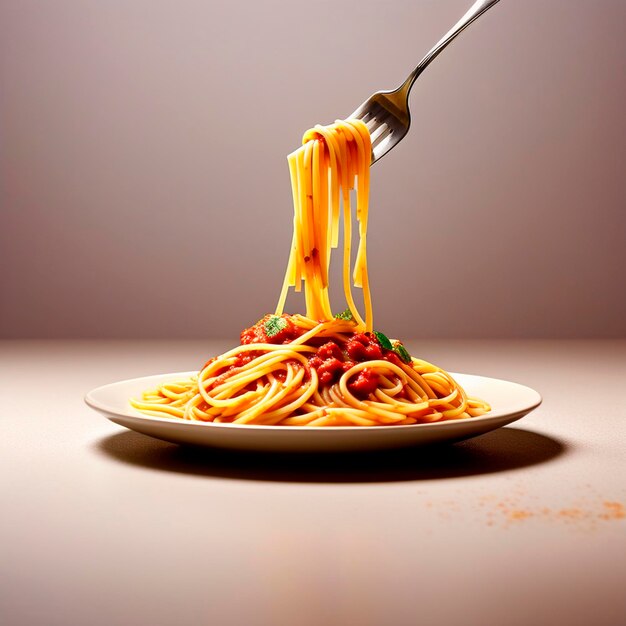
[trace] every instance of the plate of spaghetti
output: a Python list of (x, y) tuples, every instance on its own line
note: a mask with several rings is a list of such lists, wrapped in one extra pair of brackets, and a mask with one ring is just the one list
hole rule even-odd
[(522, 417), (539, 405), (541, 399), (538, 393), (528, 387), (504, 380), (464, 374), (451, 374), (455, 381), (470, 393), (490, 398), (492, 409), (487, 414), (470, 418), (450, 419), (402, 425), (387, 424), (373, 427), (353, 426), (324, 427), (304, 425), (251, 425), (213, 421), (187, 420), (172, 416), (166, 412), (146, 414), (129, 405), (129, 398), (140, 398), (146, 389), (181, 392), (180, 381), (193, 381), (198, 375), (197, 371), (150, 376), (123, 381), (93, 389), (86, 397), (86, 402), (113, 422), (140, 433), (174, 443), (247, 451), (272, 452), (338, 452), (378, 450), (442, 443), (452, 443), (483, 434), (506, 425)]
[[(241, 333), (238, 346), (210, 358), (198, 371), (142, 378), (100, 387), (87, 394), (86, 402), (115, 422), (145, 434), (175, 442), (252, 450), (311, 451), (385, 448), (464, 439), (497, 428), (525, 415), (542, 401), (538, 393), (528, 387), (495, 379), (450, 373), (409, 353), (405, 345), (375, 328), (366, 257), (371, 139), (366, 125), (359, 120), (345, 120), (329, 126), (316, 126), (305, 133), (301, 147), (288, 156), (294, 206), (292, 243), (277, 307)], [(342, 248), (343, 311), (336, 313), (331, 306), (330, 262), (332, 249)], [(304, 294), (306, 314), (288, 314), (283, 311), (291, 288)], [(360, 289), (364, 313), (356, 305), (352, 287)], [(353, 230), (358, 233), (358, 246), (353, 250)]]

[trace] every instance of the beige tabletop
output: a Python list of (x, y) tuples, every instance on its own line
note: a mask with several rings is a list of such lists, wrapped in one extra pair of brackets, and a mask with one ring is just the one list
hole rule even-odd
[(0, 343), (0, 380), (2, 427), (0, 469), (2, 478), (0, 623), (10, 625), (290, 625), (525, 625), (618, 625), (626, 620), (626, 341), (415, 341), (406, 341), (412, 353), (450, 370), (513, 380), (537, 389), (544, 396), (543, 406), (513, 425), (454, 446), (387, 453), (334, 456), (267, 456), (186, 449), (125, 430), (83, 405), (83, 396), (91, 388), (126, 378), (198, 368), (209, 356), (228, 347), (228, 342), (18, 341)]

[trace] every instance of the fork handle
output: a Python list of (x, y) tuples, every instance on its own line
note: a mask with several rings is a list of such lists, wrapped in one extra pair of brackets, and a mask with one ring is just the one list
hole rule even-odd
[(466, 28), (475, 20), (500, 0), (477, 0), (465, 14), (441, 39), (424, 57), (413, 71), (407, 78), (397, 91), (402, 93), (407, 97), (412, 86), (416, 79), (439, 53), (447, 46)]

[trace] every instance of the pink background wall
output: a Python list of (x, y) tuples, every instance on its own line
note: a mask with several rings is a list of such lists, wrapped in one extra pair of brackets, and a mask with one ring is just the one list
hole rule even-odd
[[(471, 4), (471, 0), (223, 2), (207, 0), (0, 0), (0, 334), (5, 337), (158, 337), (233, 336), (274, 307), (286, 262), (291, 230), (290, 190), (285, 155), (296, 147), (305, 128), (346, 116), (374, 90), (396, 87), (430, 47)], [(626, 172), (626, 37), (626, 3), (622, 0), (503, 0), (453, 43), (417, 82), (411, 98), (414, 125), (407, 139), (372, 170), (370, 258), (377, 327), (397, 337), (626, 337)]]

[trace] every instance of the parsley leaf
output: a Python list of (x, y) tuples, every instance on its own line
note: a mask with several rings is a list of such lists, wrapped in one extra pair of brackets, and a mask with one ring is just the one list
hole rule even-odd
[(346, 321), (354, 321), (354, 319), (351, 311), (349, 307), (346, 310), (340, 313), (334, 315), (335, 319), (338, 319)]
[(279, 316), (271, 315), (264, 323), (264, 330), (266, 335), (270, 338), (276, 335), (287, 326), (287, 320)]
[(389, 350), (393, 350), (393, 346), (390, 340), (387, 336), (382, 333), (377, 331), (372, 331), (382, 348)]
[(412, 360), (410, 355), (402, 343), (397, 340), (393, 340), (393, 350), (404, 363), (411, 363)]

